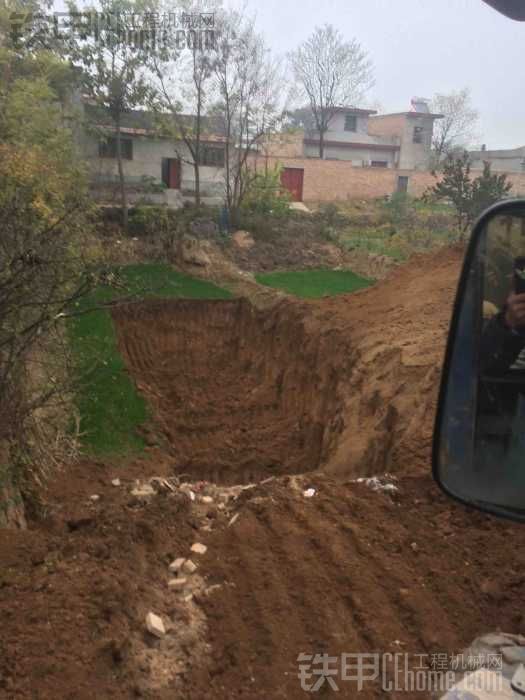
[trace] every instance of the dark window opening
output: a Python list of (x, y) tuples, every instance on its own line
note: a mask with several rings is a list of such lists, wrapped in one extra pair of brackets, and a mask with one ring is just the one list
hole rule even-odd
[(408, 191), (408, 187), (409, 177), (407, 176), (398, 176), (397, 189), (398, 192), (402, 192), (405, 193)]
[(415, 126), (414, 129), (413, 138), (413, 142), (419, 144), (423, 143), (423, 135), (424, 131), (423, 127), (419, 126)]
[(357, 119), (356, 115), (352, 115), (348, 114), (346, 116), (345, 114), (344, 130), (347, 131), (356, 132), (357, 130)]
[(199, 151), (199, 165), (203, 166), (224, 167), (224, 148), (220, 147), (206, 146), (201, 145)]
[(371, 163), (371, 167), (385, 168), (388, 167), (388, 162), (386, 161), (376, 161), (372, 160)]
[[(102, 158), (117, 158), (117, 139), (114, 137), (111, 137), (99, 142), (99, 156)], [(126, 138), (121, 138), (121, 154), (123, 159), (132, 160), (133, 158), (133, 144), (132, 139)]]

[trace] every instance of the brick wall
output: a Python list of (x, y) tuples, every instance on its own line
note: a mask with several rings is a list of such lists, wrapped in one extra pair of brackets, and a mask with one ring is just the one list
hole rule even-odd
[[(264, 169), (267, 162), (269, 168), (279, 164), (284, 167), (300, 168), (304, 170), (303, 201), (331, 201), (355, 199), (368, 199), (395, 193), (399, 176), (409, 176), (408, 193), (413, 196), (421, 196), (426, 189), (437, 181), (430, 172), (394, 169), (352, 167), (351, 162), (279, 156), (281, 157), (257, 157), (252, 162), (253, 167), (259, 170)], [(525, 194), (525, 173), (512, 173), (508, 176), (513, 185), (513, 194)], [(472, 171), (472, 176), (476, 177), (479, 171)]]

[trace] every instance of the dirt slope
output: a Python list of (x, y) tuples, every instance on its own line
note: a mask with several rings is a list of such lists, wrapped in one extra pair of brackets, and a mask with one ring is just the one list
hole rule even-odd
[[(459, 251), (445, 251), (434, 257), (420, 258), (374, 288), (345, 297), (309, 303), (280, 302), (275, 309), (255, 312), (241, 302), (202, 306), (198, 317), (186, 306), (149, 305), (135, 318), (124, 310), (117, 318), (119, 338), (131, 371), (157, 413), (155, 428), (164, 442), (146, 458), (118, 463), (81, 463), (50, 486), (48, 516), (33, 521), (29, 532), (0, 532), (0, 699), (106, 698), (203, 699), (307, 697), (297, 679), (299, 653), (405, 652), (420, 654), (458, 651), (478, 634), (495, 628), (525, 632), (522, 604), (525, 579), (525, 529), (466, 510), (444, 499), (429, 477), (429, 448), (440, 361), (460, 259)], [(135, 477), (183, 471), (192, 479), (207, 475), (223, 483), (273, 474), (274, 478), (231, 499), (223, 510), (191, 501), (181, 492), (164, 492), (145, 501), (129, 496)], [(209, 546), (198, 564), (203, 587), (189, 604), (167, 589), (167, 564), (197, 540)], [(355, 480), (356, 475), (395, 471), (395, 493), (376, 492)], [(159, 643), (144, 634), (144, 615), (152, 608), (170, 622), (169, 635)], [(358, 694), (354, 683), (341, 681), (338, 697), (396, 698), (372, 681)], [(306, 487), (317, 489), (313, 499), (302, 495)], [(123, 479), (121, 488), (110, 485), (116, 475)], [(422, 694), (405, 692), (397, 698), (416, 698)], [(325, 685), (321, 697), (337, 696)], [(286, 474), (310, 470), (303, 477)], [(232, 370), (240, 362), (242, 376)]]

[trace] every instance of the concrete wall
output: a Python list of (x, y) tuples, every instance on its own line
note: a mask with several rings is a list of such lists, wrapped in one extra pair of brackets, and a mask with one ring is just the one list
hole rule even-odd
[[(434, 116), (415, 113), (405, 113), (403, 114), (381, 115), (369, 118), (369, 130), (371, 134), (398, 135), (400, 142), (400, 147), (398, 167), (402, 169), (415, 170), (425, 170), (429, 168)], [(413, 143), (414, 130), (415, 126), (422, 127), (422, 144)]]
[(514, 157), (487, 157), (471, 158), (472, 168), (477, 169), (482, 169), (484, 161), (488, 161), (491, 165), (492, 172), (507, 172), (521, 173), (525, 171), (522, 164), (524, 160), (524, 156), (518, 156)]

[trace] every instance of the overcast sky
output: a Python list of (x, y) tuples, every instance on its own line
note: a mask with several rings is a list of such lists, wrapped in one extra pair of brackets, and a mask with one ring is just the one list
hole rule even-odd
[(347, 38), (355, 37), (369, 53), (375, 65), (376, 84), (370, 94), (370, 101), (379, 102), (385, 111), (403, 111), (408, 109), (412, 95), (431, 98), (435, 92), (447, 92), (468, 86), (471, 90), (473, 103), (480, 113), (480, 143), (486, 143), (488, 148), (505, 148), (525, 145), (525, 93), (523, 89), (523, 73), (525, 69), (525, 23), (514, 22), (497, 13), (480, 0), (243, 0), (250, 14), (255, 13), (259, 30), (264, 33), (273, 52), (284, 54), (295, 47), (310, 34), (316, 25), (331, 23)]

